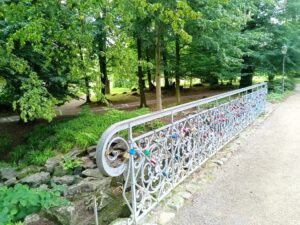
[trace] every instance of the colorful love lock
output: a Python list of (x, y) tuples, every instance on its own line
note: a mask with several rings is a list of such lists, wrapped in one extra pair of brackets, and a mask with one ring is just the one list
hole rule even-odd
[(156, 163), (158, 162), (154, 159), (151, 159), (150, 162), (154, 165), (158, 164)]
[(168, 177), (168, 173), (165, 171), (162, 172), (163, 176)]
[(125, 159), (129, 159), (130, 158), (130, 154), (126, 151), (127, 152), (124, 152), (123, 156)]
[(175, 159), (178, 159), (176, 160), (180, 159), (180, 154), (178, 152), (175, 156)]
[(151, 156), (150, 155), (150, 151), (147, 149), (143, 151), (144, 155), (147, 157)]
[(172, 133), (171, 138), (175, 139), (179, 136), (176, 134), (177, 133), (173, 134)]
[(132, 148), (131, 150), (130, 148), (129, 154), (133, 156), (136, 154), (136, 150)]
[(184, 128), (183, 127), (182, 132), (186, 133), (189, 132), (189, 128)]

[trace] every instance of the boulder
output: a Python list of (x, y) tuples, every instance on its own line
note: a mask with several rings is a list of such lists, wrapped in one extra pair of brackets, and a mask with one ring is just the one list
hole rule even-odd
[(111, 180), (111, 178), (109, 177), (104, 177), (101, 179), (96, 179), (86, 178), (81, 181), (77, 184), (70, 186), (66, 189), (65, 194), (67, 196), (72, 196), (77, 194), (93, 192), (96, 190), (100, 189), (104, 189), (109, 188)]
[(33, 187), (37, 187), (42, 184), (46, 184), (50, 182), (50, 173), (48, 172), (41, 172), (31, 175), (28, 176), (20, 180), (20, 183), (25, 184), (27, 184)]
[(0, 179), (4, 180), (7, 181), (5, 180), (10, 180), (14, 178), (16, 178), (17, 174), (16, 170), (13, 168), (1, 168), (0, 171)]
[(96, 159), (96, 151), (93, 151), (88, 153), (90, 158), (92, 159)]
[(71, 150), (67, 153), (66, 157), (68, 158), (72, 158), (72, 159), (77, 157), (80, 156), (84, 155), (87, 151), (87, 149), (81, 149), (75, 148)]
[(75, 223), (77, 215), (76, 217), (75, 207), (73, 204), (69, 204), (69, 205), (47, 209), (45, 211), (45, 216), (51, 220), (58, 222), (55, 224), (66, 225), (70, 225)]
[(25, 225), (57, 225), (57, 224), (51, 221), (50, 221), (42, 215), (36, 214), (31, 214), (27, 216), (26, 216), (23, 223)]
[(97, 145), (93, 145), (95, 146), (91, 146), (87, 148), (87, 152), (89, 153), (94, 152), (96, 151)]
[(33, 166), (27, 166), (27, 167), (23, 169), (19, 172), (17, 174), (17, 178), (20, 179), (21, 179), (31, 174), (37, 173), (41, 171), (42, 169), (41, 167)]
[(46, 171), (50, 173), (52, 173), (53, 172), (55, 167), (58, 166), (59, 166), (60, 163), (62, 158), (61, 156), (58, 156), (50, 158), (46, 161), (45, 167)]
[(13, 186), (18, 183), (18, 179), (17, 181), (16, 177), (14, 177), (10, 179), (5, 181), (4, 184), (6, 186)]
[(116, 196), (118, 197), (114, 197), (108, 205), (100, 211), (99, 216), (99, 224), (108, 224), (112, 221), (113, 221), (117, 218), (128, 218), (131, 214), (131, 213), (123, 198), (123, 196)]
[(37, 188), (44, 190), (49, 190), (49, 186), (46, 184), (42, 184)]
[(55, 167), (53, 172), (53, 176), (60, 177), (67, 175), (68, 175), (72, 174), (72, 170), (66, 170), (60, 165)]
[(93, 160), (86, 156), (82, 157), (80, 159), (83, 163), (82, 162), (82, 167), (86, 169), (92, 169), (97, 167)]
[(81, 175), (82, 171), (83, 171), (83, 167), (79, 166), (81, 167), (78, 167), (74, 168), (73, 173), (73, 175)]
[(51, 182), (56, 183), (54, 184), (65, 185), (72, 185), (75, 181), (75, 176), (70, 175), (66, 175), (61, 177), (55, 177), (57, 176), (52, 177)]
[(24, 220), (24, 225), (30, 225), (39, 221), (40, 221), (41, 218), (40, 217), (38, 214), (31, 214), (27, 216), (26, 216)]
[(96, 169), (87, 169), (82, 172), (82, 176), (83, 175), (87, 177), (101, 178), (100, 179), (104, 178), (104, 177), (100, 172), (98, 168), (94, 168)]
[(94, 204), (96, 199), (97, 209), (99, 211), (100, 211), (113, 201), (113, 197), (104, 190), (97, 190), (97, 191), (93, 193), (93, 195), (88, 196), (88, 197), (85, 202), (85, 205), (87, 205), (87, 208), (92, 211), (94, 210)]

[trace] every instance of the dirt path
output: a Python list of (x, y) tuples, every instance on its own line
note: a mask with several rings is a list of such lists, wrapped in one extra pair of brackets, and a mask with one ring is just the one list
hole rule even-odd
[(297, 90), (296, 94), (290, 97), (286, 102), (282, 103), (264, 123), (257, 129), (256, 133), (247, 140), (246, 143), (242, 143), (241, 150), (236, 154), (218, 170), (216, 177), (204, 187), (202, 191), (193, 196), (178, 212), (172, 220), (172, 225), (300, 225), (300, 90)]
[[(230, 88), (226, 88), (219, 90), (212, 90), (205, 88), (198, 90), (199, 89), (191, 90), (186, 90), (186, 93), (182, 93), (181, 101), (184, 103), (193, 101), (208, 97), (226, 92), (231, 90)], [(68, 102), (63, 105), (56, 108), (56, 112), (57, 116), (73, 116), (79, 114), (85, 102), (85, 98), (84, 96), (78, 99), (74, 99)], [(116, 109), (123, 110), (130, 110), (135, 109), (139, 107), (139, 97), (132, 96), (131, 95), (129, 99), (128, 96), (123, 96), (123, 100), (120, 102), (114, 102), (111, 106)], [(172, 96), (165, 96), (163, 99), (163, 107), (166, 108), (175, 105), (176, 99), (174, 95)], [(10, 116), (0, 117), (0, 123), (9, 123), (16, 122), (20, 119), (18, 115), (12, 115)], [(155, 111), (156, 107), (156, 102), (154, 94), (147, 94), (147, 103), (150, 109), (151, 110)], [(92, 105), (91, 108), (92, 111), (98, 113), (104, 112), (108, 106), (98, 106)], [(122, 99), (122, 96), (118, 98)]]

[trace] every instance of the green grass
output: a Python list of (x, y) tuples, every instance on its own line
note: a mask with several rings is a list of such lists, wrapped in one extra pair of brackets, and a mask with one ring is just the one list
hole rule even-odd
[(269, 93), (267, 98), (269, 102), (276, 103), (282, 102), (283, 101), (289, 96), (293, 93), (295, 92), (292, 91), (287, 91), (283, 93), (277, 93), (273, 92)]
[(132, 90), (129, 88), (123, 88), (119, 87), (121, 88), (117, 87), (119, 88), (115, 87), (111, 89), (111, 94), (122, 94), (124, 92), (129, 92)]
[(48, 158), (57, 154), (62, 154), (66, 153), (75, 147), (83, 150), (89, 146), (97, 144), (98, 141), (104, 131), (111, 125), (117, 122), (145, 114), (149, 112), (148, 109), (142, 109), (134, 111), (126, 112), (113, 109), (109, 109), (106, 114), (94, 114), (87, 108), (85, 108), (80, 115), (72, 119), (67, 119), (49, 124), (36, 126), (33, 131), (28, 134), (25, 144), (17, 146), (10, 154), (10, 161), (24, 165), (43, 165)]

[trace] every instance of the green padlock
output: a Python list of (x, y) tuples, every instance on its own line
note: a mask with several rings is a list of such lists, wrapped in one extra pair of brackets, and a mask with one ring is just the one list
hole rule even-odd
[(150, 151), (148, 150), (144, 150), (144, 155), (148, 157), (150, 156)]

